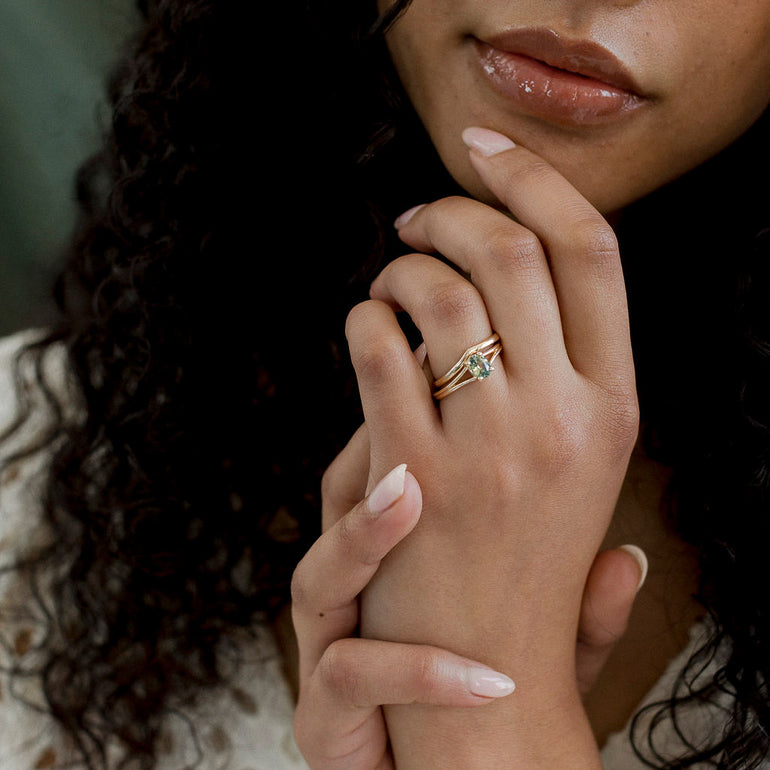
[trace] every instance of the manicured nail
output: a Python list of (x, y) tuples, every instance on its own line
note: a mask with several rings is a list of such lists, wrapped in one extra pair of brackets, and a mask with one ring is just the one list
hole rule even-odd
[(371, 513), (376, 514), (382, 513), (394, 504), (403, 494), (405, 486), (405, 480), (406, 464), (401, 464), (388, 473), (375, 487), (370, 494), (368, 500), (368, 507)]
[(409, 209), (396, 218), (394, 222), (394, 227), (398, 229), (406, 225), (418, 211), (427, 204), (420, 204)]
[(471, 668), (467, 670), (466, 679), (469, 691), (477, 696), (494, 698), (503, 697), (511, 694), (515, 689), (515, 685), (513, 681), (505, 675), (491, 669), (481, 668)]
[(424, 363), (427, 356), (427, 351), (426, 346), (423, 341), (414, 351), (414, 355), (419, 365), (422, 366)]
[(477, 151), (487, 157), (492, 156), (501, 152), (512, 149), (517, 145), (509, 138), (497, 132), (488, 129), (476, 127), (469, 127), (464, 130), (462, 134), (462, 138), (464, 142), (468, 147)]
[(637, 563), (640, 570), (640, 578), (637, 587), (637, 592), (641, 589), (646, 579), (648, 571), (648, 560), (643, 550), (635, 545), (627, 544), (619, 547), (633, 556)]

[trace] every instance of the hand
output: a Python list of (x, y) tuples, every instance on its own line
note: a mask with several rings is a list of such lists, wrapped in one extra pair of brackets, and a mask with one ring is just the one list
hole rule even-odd
[[(513, 682), (487, 667), (438, 648), (353, 638), (358, 624), (358, 596), (371, 578), (385, 554), (414, 528), (421, 511), (421, 494), (416, 479), (401, 466), (389, 473), (367, 498), (342, 517), (324, 501), (324, 524), (334, 521), (298, 564), (292, 584), (292, 614), (299, 646), (300, 693), (295, 716), (295, 734), (302, 753), (313, 770), (384, 770), (393, 766), (381, 704), (418, 703), (460, 707), (480, 706), (512, 692)], [(346, 451), (355, 455), (355, 439)]]
[[(479, 697), (467, 688), (472, 676), (480, 671), (490, 685), (494, 674), (478, 664), (426, 646), (412, 647), (353, 639), (359, 622), (357, 601), (350, 594), (361, 589), (378, 565), (363, 557), (382, 523), (367, 513), (372, 501), (359, 502), (368, 485), (368, 437), (364, 425), (324, 476), (323, 534), (295, 572), (293, 613), (301, 657), (300, 695), (295, 720), (296, 739), (311, 768), (368, 770), (393, 766), (381, 704), (387, 702), (428, 702), (450, 706), (475, 706), (491, 702), (491, 696)], [(595, 562), (586, 585), (576, 654), (578, 675), (582, 689), (587, 692), (616, 642), (622, 636), (640, 579), (636, 560), (625, 549), (603, 553)], [(407, 535), (419, 515), (420, 496), (411, 474), (403, 473), (404, 491), (384, 515), (391, 516), (390, 531), (383, 544)], [(385, 484), (390, 493), (380, 497), (380, 505), (399, 492), (398, 485)], [(495, 688), (493, 695), (504, 696), (505, 689)]]
[[(405, 462), (420, 481), (425, 512), (411, 536), (384, 561), (366, 592), (362, 610), (363, 635), (395, 642), (432, 644), (515, 675), (518, 694), (457, 723), (455, 711), (387, 709), (388, 720), (397, 760), (421, 762), (420, 746), (450, 753), (455, 766), (473, 767), (461, 748), (459, 723), (488, 743), (487, 767), (521, 751), (538, 757), (539, 765), (596, 766), (598, 760), (579, 700), (575, 668), (575, 644), (584, 585), (613, 511), (636, 435), (638, 418), (624, 284), (614, 235), (604, 220), (554, 169), (521, 147), (493, 154), (479, 151), (493, 134), (470, 133), (472, 162), (483, 181), (509, 211), (509, 215), (467, 198), (448, 198), (426, 205), (400, 224), (401, 239), (419, 251), (392, 262), (372, 285), (372, 300), (356, 307), (348, 319), (348, 335), (370, 437), (370, 468), (376, 479), (397, 462)], [(452, 394), (436, 407), (420, 367), (415, 363), (395, 316), (404, 309), (422, 333), (433, 373), (444, 373), (465, 349), (496, 331), (504, 344), (493, 375)], [(430, 255), (438, 251), (468, 277)], [(564, 745), (552, 739), (557, 722)]]

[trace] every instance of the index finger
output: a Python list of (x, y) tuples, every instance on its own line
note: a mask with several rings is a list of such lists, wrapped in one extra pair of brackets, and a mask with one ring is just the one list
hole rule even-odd
[(331, 642), (353, 634), (358, 624), (359, 611), (357, 597), (373, 577), (385, 555), (413, 529), (420, 516), (422, 500), (419, 484), (413, 475), (402, 464), (385, 476), (365, 500), (340, 519), (315, 542), (297, 566), (292, 579), (292, 614), (299, 650), (301, 682), (308, 677)]

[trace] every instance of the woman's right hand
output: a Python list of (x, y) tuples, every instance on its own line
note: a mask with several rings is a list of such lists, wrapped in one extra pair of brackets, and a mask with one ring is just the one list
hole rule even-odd
[[(300, 749), (313, 770), (380, 770), (393, 767), (381, 704), (410, 703), (475, 707), (511, 693), (510, 679), (485, 666), (436, 647), (386, 642), (356, 637), (359, 620), (358, 596), (372, 578), (382, 558), (409, 533), (419, 520), (422, 499), (418, 482), (402, 465), (394, 470), (363, 500), (368, 474), (368, 441), (365, 425), (331, 466), (324, 479), (323, 534), (305, 556), (294, 574), (292, 611), (300, 656), (300, 692), (295, 717), (295, 733)], [(582, 604), (576, 652), (576, 669), (581, 692), (588, 692), (625, 628), (640, 581), (640, 566), (631, 552), (617, 549), (598, 554), (588, 578)]]
[(358, 596), (375, 573), (383, 557), (414, 528), (421, 513), (421, 493), (416, 479), (401, 465), (389, 473), (362, 502), (336, 522), (316, 542), (297, 567), (292, 584), (292, 614), (298, 641), (300, 690), (295, 717), (295, 735), (300, 749), (313, 770), (382, 770), (393, 767), (387, 732), (381, 705), (418, 703), (452, 706), (479, 706), (513, 692), (513, 684), (507, 677), (483, 665), (434, 647), (355, 638), (359, 617)]

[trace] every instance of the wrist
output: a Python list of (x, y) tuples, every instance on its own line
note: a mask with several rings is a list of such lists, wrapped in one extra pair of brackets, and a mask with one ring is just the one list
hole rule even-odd
[(394, 755), (399, 770), (408, 770), (429, 767), (440, 767), (444, 770), (489, 770), (519, 768), (534, 770), (568, 767), (572, 770), (601, 770), (599, 751), (578, 695), (573, 685), (568, 692), (554, 692), (545, 687), (525, 687), (508, 697), (474, 710), (415, 706), (386, 707), (385, 712)]

